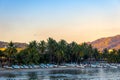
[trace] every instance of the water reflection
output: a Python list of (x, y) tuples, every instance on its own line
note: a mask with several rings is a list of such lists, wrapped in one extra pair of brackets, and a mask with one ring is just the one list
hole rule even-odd
[(10, 73), (6, 74), (2, 74), (6, 76), (4, 77), (11, 78), (15, 78), (17, 76), (15, 74)]
[(31, 80), (36, 80), (34, 79), (38, 80), (38, 77), (36, 72), (29, 72), (28, 75), (28, 79)]
[(48, 70), (30, 72), (24, 72), (8, 73), (0, 73), (0, 80), (10, 80), (8, 79), (15, 80), (13, 79), (18, 80), (119, 80), (120, 78), (120, 70), (118, 69), (106, 69), (100, 68), (92, 69), (94, 68), (90, 68), (86, 69), (70, 69), (54, 70)]

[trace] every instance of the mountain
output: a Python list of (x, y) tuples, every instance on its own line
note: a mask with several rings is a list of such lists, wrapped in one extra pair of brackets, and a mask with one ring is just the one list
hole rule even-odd
[[(91, 42), (88, 42), (88, 44), (90, 44), (95, 48), (96, 48), (101, 51), (106, 48), (109, 49), (120, 49), (120, 35), (116, 35), (116, 36), (109, 37), (101, 38)], [(17, 48), (24, 48), (29, 44), (16, 42), (14, 43)], [(7, 46), (8, 44), (8, 42), (6, 42), (0, 41), (0, 48), (3, 48)]]
[[(14, 43), (17, 48), (24, 48), (28, 45), (26, 43), (22, 43), (16, 42)], [(0, 48), (3, 48), (7, 46), (8, 44), (8, 42), (6, 42), (0, 41)]]
[(99, 49), (101, 51), (106, 48), (109, 49), (120, 49), (120, 35), (116, 35), (118, 36), (107, 37), (95, 40), (95, 41), (88, 43), (90, 44), (95, 48)]

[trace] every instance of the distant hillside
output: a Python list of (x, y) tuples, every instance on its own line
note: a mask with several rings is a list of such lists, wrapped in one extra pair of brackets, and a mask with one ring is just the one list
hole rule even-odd
[[(105, 38), (101, 38), (91, 42), (88, 42), (88, 44), (90, 44), (95, 48), (99, 49), (101, 51), (106, 48), (109, 49), (120, 49), (120, 35), (116, 35), (118, 36), (107, 37)], [(18, 48), (26, 48), (26, 46), (29, 45), (25, 43), (21, 43), (15, 42), (15, 46)], [(8, 42), (6, 42), (0, 41), (0, 48), (3, 48), (7, 46), (8, 44)]]
[(0, 48), (4, 48), (8, 43), (6, 42), (0, 41)]
[[(25, 43), (20, 43), (16, 42), (14, 43), (17, 48), (24, 48), (28, 45)], [(7, 46), (8, 44), (8, 42), (6, 42), (0, 41), (0, 48), (3, 48)]]
[(90, 44), (94, 47), (99, 49), (101, 52), (104, 48), (111, 49), (120, 49), (120, 35), (116, 35), (118, 36), (109, 37), (98, 39), (94, 41), (89, 43)]

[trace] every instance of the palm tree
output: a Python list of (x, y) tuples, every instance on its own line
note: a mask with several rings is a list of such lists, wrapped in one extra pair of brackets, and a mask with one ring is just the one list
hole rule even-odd
[(38, 64), (39, 62), (39, 57), (40, 59), (38, 48), (37, 42), (35, 41), (31, 41), (33, 42), (30, 42), (27, 48), (28, 54), (29, 64), (34, 64), (32, 63)]
[(118, 63), (120, 63), (120, 49), (117, 50), (117, 56), (118, 54), (117, 58), (118, 56)]
[(116, 50), (114, 48), (113, 51), (109, 52), (107, 59), (108, 62), (117, 63), (117, 57), (118, 55)]
[(67, 59), (65, 59), (66, 54), (67, 50), (66, 52), (67, 48), (67, 42), (64, 40), (60, 40), (58, 43), (60, 52), (61, 52), (63, 58), (62, 60), (63, 62)]
[(5, 51), (8, 58), (9, 64), (10, 66), (12, 64), (14, 59), (17, 52), (16, 47), (13, 43), (12, 40), (8, 45)]
[(69, 44), (70, 46), (70, 54), (71, 62), (76, 62), (77, 61), (78, 53), (78, 46), (76, 42), (73, 42)]
[(93, 50), (92, 45), (88, 45), (88, 53), (90, 60), (90, 65), (93, 58)]
[(96, 61), (100, 60), (100, 54), (97, 48), (94, 48), (93, 51), (93, 57), (94, 57)]
[(56, 57), (56, 63), (59, 64), (63, 62), (64, 54), (62, 50), (57, 50), (55, 55)]
[(103, 52), (102, 56), (105, 61), (107, 60), (109, 52), (107, 48), (106, 47), (103, 51)]
[(40, 59), (38, 48), (37, 42), (35, 41), (31, 41), (33, 42), (30, 42), (26, 49), (23, 50), (18, 53), (20, 54), (17, 54), (17, 61), (22, 64), (38, 64)]
[(1, 64), (0, 66), (4, 67), (3, 66), (6, 59), (6, 57), (4, 53), (2, 53), (4, 52), (0, 50), (0, 63), (1, 61), (0, 65)]
[(85, 60), (89, 58), (89, 48), (88, 50), (89, 46), (87, 43), (83, 43), (79, 46), (81, 46), (81, 51), (84, 55), (83, 58)]
[(46, 56), (45, 55), (47, 54), (45, 54), (47, 50), (47, 45), (45, 41), (43, 39), (42, 42), (41, 40), (39, 44), (38, 42), (38, 47), (39, 55), (40, 59), (39, 62), (46, 62), (45, 58)]
[(57, 44), (56, 40), (52, 39), (53, 38), (48, 38), (47, 42), (48, 40), (47, 47), (47, 51), (50, 56), (50, 63), (53, 63), (55, 58), (55, 54), (57, 49), (58, 44)]
[(77, 59), (77, 63), (81, 62), (82, 60), (83, 62), (84, 56), (84, 52), (83, 54), (82, 48), (79, 44), (77, 47), (78, 48), (77, 53), (78, 51), (77, 57), (78, 55)]
[(41, 51), (39, 52), (43, 54), (44, 52), (45, 54), (46, 46), (46, 42), (43, 40), (39, 42), (41, 43), (38, 44), (38, 49)]
[(28, 48), (27, 48), (23, 50), (18, 53), (16, 57), (17, 57), (17, 62), (20, 64), (28, 64), (30, 60), (28, 52)]
[(72, 62), (71, 57), (71, 53), (72, 53), (71, 49), (71, 45), (69, 44), (67, 44), (67, 47), (65, 55), (65, 61), (68, 62)]
[(57, 63), (59, 63), (60, 65), (60, 63), (65, 61), (66, 59), (65, 60), (65, 55), (67, 47), (67, 42), (64, 40), (60, 40), (58, 43), (56, 54)]
[(31, 41), (27, 47), (30, 48), (36, 48), (37, 50), (37, 42), (35, 41)]

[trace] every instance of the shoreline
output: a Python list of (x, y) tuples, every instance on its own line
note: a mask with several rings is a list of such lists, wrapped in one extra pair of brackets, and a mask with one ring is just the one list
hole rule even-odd
[(94, 65), (88, 66), (90, 65), (78, 66), (71, 66), (73, 67), (69, 66), (65, 67), (66, 66), (53, 67), (41, 68), (35, 67), (37, 68), (26, 68), (20, 69), (22, 68), (16, 69), (18, 68), (14, 69), (16, 68), (0, 68), (0, 73), (6, 73), (19, 72), (33, 72), (44, 71), (57, 70), (63, 70), (72, 69), (76, 70), (81, 69), (89, 69), (102, 68), (107, 68), (105, 69), (112, 68), (116, 68), (114, 69), (120, 68), (120, 65), (114, 65), (116, 64), (112, 65)]
[(71, 67), (68, 67), (64, 68), (47, 68), (41, 69), (43, 68), (33, 69), (8, 69), (0, 68), (0, 73), (6, 73), (19, 72), (33, 72), (44, 71), (57, 70), (62, 70), (66, 69), (64, 70), (71, 69), (77, 69), (75, 70), (80, 69), (85, 69), (87, 68), (83, 68)]

